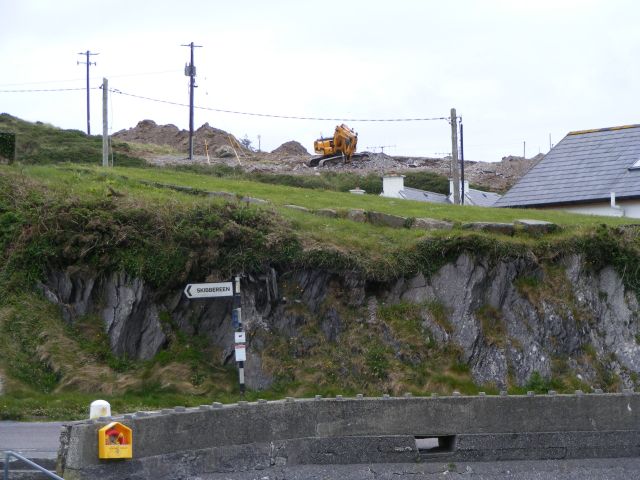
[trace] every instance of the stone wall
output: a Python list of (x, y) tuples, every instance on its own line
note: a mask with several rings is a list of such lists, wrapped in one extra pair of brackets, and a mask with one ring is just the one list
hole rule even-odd
[[(58, 469), (65, 479), (172, 479), (209, 473), (260, 470), (277, 465), (375, 463), (465, 460), (547, 459), (639, 456), (640, 450), (640, 395), (628, 391), (621, 394), (581, 394), (569, 395), (487, 396), (467, 397), (463, 396), (418, 398), (343, 398), (245, 402), (229, 405), (215, 404), (187, 409), (180, 407), (159, 412), (140, 412), (122, 417), (101, 419), (65, 425), (62, 430)], [(133, 460), (98, 460), (97, 430), (113, 419), (133, 428)]]

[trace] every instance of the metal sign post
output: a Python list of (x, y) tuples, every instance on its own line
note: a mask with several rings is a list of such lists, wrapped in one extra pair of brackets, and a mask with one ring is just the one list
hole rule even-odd
[(244, 363), (246, 360), (246, 334), (243, 329), (241, 313), (241, 296), (240, 277), (236, 276), (233, 282), (208, 283), (190, 284), (186, 285), (184, 292), (185, 296), (190, 299), (225, 297), (233, 296), (232, 324), (234, 331), (234, 347), (235, 359), (237, 363), (239, 375), (240, 393), (243, 398), (245, 391), (244, 368)]
[(233, 302), (233, 309), (232, 316), (233, 326), (235, 330), (234, 340), (235, 340), (234, 346), (235, 356), (238, 368), (240, 389), (241, 396), (244, 397), (245, 390), (244, 367), (244, 363), (246, 359), (246, 334), (243, 330), (243, 327), (241, 313), (241, 298), (240, 277), (236, 275)]

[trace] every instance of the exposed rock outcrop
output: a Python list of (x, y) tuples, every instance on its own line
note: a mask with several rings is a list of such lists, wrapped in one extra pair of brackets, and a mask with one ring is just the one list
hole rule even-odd
[[(376, 316), (377, 303), (392, 304), (440, 305), (446, 316), (445, 323), (436, 319), (427, 308), (421, 310), (423, 333), (442, 345), (450, 341), (458, 347), (476, 382), (504, 387), (508, 381), (524, 386), (534, 373), (549, 378), (559, 360), (586, 382), (597, 385), (597, 368), (604, 368), (617, 375), (626, 387), (634, 386), (640, 369), (638, 303), (635, 293), (626, 289), (620, 276), (609, 266), (595, 273), (577, 256), (569, 256), (552, 266), (541, 265), (534, 256), (494, 261), (462, 253), (455, 261), (445, 264), (429, 277), (422, 274), (388, 283), (370, 282), (355, 273), (340, 275), (318, 270), (302, 270), (279, 275), (273, 268), (262, 274), (243, 276), (243, 319), (249, 340), (246, 381), (249, 388), (267, 388), (273, 380), (264, 367), (263, 352), (268, 349), (268, 337), (259, 333), (266, 332), (298, 341), (297, 351), (304, 352), (313, 345), (304, 339), (304, 328), (313, 317), (326, 342), (338, 342), (348, 321), (341, 314), (346, 308), (368, 323), (384, 322)], [(191, 335), (203, 336), (222, 351), (221, 363), (233, 361), (231, 313), (231, 301), (224, 299), (186, 300), (181, 291), (162, 296), (140, 280), (118, 272), (101, 276), (78, 270), (51, 273), (44, 289), (47, 298), (61, 306), (65, 320), (70, 322), (87, 313), (100, 314), (115, 354), (138, 359), (150, 359), (166, 344), (170, 327)], [(393, 348), (398, 341), (388, 336), (384, 340)]]

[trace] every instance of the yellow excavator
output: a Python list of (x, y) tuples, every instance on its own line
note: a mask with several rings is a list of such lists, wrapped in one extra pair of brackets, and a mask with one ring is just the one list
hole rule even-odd
[(315, 153), (320, 155), (311, 159), (309, 163), (310, 167), (323, 166), (328, 163), (334, 163), (338, 161), (350, 162), (354, 156), (363, 156), (360, 154), (355, 154), (356, 150), (358, 137), (357, 133), (345, 124), (342, 124), (336, 127), (333, 137), (323, 137), (315, 140), (314, 145)]

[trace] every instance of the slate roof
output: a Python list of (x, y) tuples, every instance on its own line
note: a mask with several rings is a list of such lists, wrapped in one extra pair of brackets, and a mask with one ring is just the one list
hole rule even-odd
[(404, 199), (435, 203), (449, 203), (448, 196), (446, 195), (417, 189), (406, 187), (402, 190), (398, 192)]
[(501, 197), (501, 195), (496, 193), (483, 191), (469, 188), (471, 189), (465, 190), (465, 203), (470, 203), (477, 206), (490, 207), (494, 206)]
[[(425, 191), (408, 187), (406, 187), (398, 193), (403, 199), (435, 203), (450, 204), (451, 202), (448, 195), (441, 194), (433, 192)], [(474, 189), (469, 189), (465, 191), (465, 203), (480, 206), (489, 207), (494, 205), (497, 200), (501, 197), (499, 194), (491, 192), (487, 192)]]
[(616, 199), (640, 198), (640, 167), (633, 168), (634, 163), (640, 160), (640, 125), (627, 126), (572, 132), (563, 139), (535, 166), (493, 206), (502, 207), (556, 205), (609, 200), (611, 192), (616, 192)]

